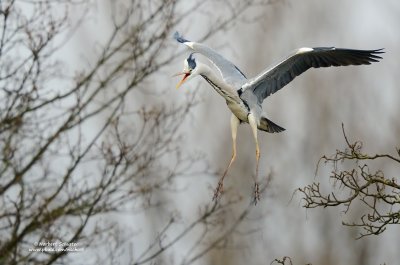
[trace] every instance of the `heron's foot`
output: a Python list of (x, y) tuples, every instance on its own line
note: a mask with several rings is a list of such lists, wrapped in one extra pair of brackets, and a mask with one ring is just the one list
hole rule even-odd
[(256, 181), (254, 189), (254, 204), (256, 205), (259, 200), (260, 202), (260, 194), (259, 189), (259, 185)]
[(219, 181), (218, 184), (217, 188), (216, 188), (214, 193), (213, 200), (214, 201), (218, 200), (221, 196), (223, 192), (223, 181)]

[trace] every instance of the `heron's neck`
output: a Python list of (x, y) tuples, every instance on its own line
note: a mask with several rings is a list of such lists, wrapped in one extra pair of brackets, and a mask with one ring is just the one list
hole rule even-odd
[(214, 72), (210, 67), (204, 64), (199, 63), (198, 67), (200, 67), (198, 71), (201, 76), (215, 89), (217, 93), (224, 97), (227, 101), (234, 100), (232, 99), (237, 100), (237, 93), (230, 85), (223, 81), (223, 79), (216, 74)]

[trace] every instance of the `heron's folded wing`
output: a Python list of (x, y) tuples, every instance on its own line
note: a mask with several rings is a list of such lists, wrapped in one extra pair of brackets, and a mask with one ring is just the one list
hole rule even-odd
[(219, 71), (224, 81), (231, 85), (237, 89), (239, 89), (243, 84), (247, 82), (246, 78), (242, 71), (231, 62), (218, 53), (214, 50), (201, 43), (193, 42), (183, 38), (178, 32), (175, 32), (174, 37), (177, 41), (186, 45), (194, 51), (203, 55), (210, 60)]

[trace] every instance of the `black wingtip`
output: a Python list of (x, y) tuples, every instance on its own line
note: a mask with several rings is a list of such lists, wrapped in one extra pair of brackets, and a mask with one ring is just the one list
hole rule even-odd
[(373, 50), (374, 53), (385, 53), (385, 48), (381, 48), (379, 49)]
[(347, 52), (349, 56), (350, 56), (356, 57), (361, 60), (354, 64), (356, 65), (367, 64), (369, 64), (373, 62), (378, 62), (382, 59), (384, 59), (380, 56), (385, 53), (384, 48), (377, 49), (371, 50), (367, 50), (347, 49), (339, 49), (341, 48), (335, 50)]
[(379, 48), (381, 49), (377, 49), (369, 51), (370, 52), (369, 56), (372, 62), (379, 62), (379, 60), (384, 59), (380, 56), (378, 55), (383, 54), (385, 53), (384, 48)]
[(179, 42), (180, 43), (189, 42), (189, 41), (185, 39), (180, 35), (178, 31), (176, 31), (173, 36), (175, 40)]
[(371, 50), (371, 52), (370, 50), (371, 54), (381, 54), (385, 53), (385, 49), (384, 51), (385, 48), (381, 48), (379, 49)]

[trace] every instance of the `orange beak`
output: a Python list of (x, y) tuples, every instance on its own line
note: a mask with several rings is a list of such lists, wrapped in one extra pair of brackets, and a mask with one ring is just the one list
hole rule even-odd
[(178, 73), (172, 76), (176, 76), (183, 75), (183, 77), (181, 81), (176, 85), (176, 89), (177, 89), (185, 82), (187, 78), (190, 74), (190, 72), (180, 72), (182, 73)]

